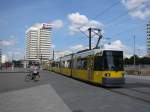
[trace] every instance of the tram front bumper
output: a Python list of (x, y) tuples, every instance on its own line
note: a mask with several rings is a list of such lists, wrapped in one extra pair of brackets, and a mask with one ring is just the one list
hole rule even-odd
[(119, 87), (124, 85), (125, 83), (125, 78), (108, 78), (104, 77), (106, 78), (102, 78), (102, 85), (108, 87)]

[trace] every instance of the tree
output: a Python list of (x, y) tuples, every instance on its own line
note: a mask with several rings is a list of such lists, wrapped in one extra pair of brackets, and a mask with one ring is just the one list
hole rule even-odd
[[(150, 64), (150, 57), (141, 57), (141, 58), (136, 55), (135, 56), (135, 63), (136, 65), (141, 64)], [(127, 65), (133, 65), (134, 63), (134, 56), (129, 57), (131, 58), (125, 58), (124, 60), (124, 64)]]

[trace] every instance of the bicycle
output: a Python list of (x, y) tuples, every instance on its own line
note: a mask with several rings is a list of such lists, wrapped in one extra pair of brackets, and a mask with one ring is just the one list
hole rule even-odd
[(40, 77), (39, 73), (38, 75), (33, 75), (31, 71), (25, 76), (25, 81), (27, 82), (32, 80), (35, 81), (39, 81)]

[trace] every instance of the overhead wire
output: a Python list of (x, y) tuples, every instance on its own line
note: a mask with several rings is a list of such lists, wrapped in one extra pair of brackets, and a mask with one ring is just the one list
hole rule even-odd
[[(108, 11), (115, 7), (116, 6), (120, 4), (120, 1), (118, 1), (114, 3), (110, 6), (106, 8), (102, 11), (99, 12), (96, 16), (91, 19), (90, 20), (95, 19), (104, 14)], [(85, 35), (82, 30), (80, 29), (84, 26), (86, 25), (81, 25), (79, 28), (77, 28), (80, 32)], [(89, 20), (88, 22), (87, 24), (89, 24)], [(85, 30), (86, 31), (89, 29)], [(87, 36), (87, 35), (86, 34), (86, 36)], [(82, 32), (81, 32), (81, 31), (82, 31)]]
[[(135, 27), (130, 28), (125, 30), (111, 35), (112, 36), (117, 36), (124, 33), (128, 31), (131, 31), (138, 28), (142, 28), (140, 27), (144, 25), (142, 24), (143, 25), (139, 25)], [(108, 37), (109, 37), (109, 36), (108, 35)]]
[[(91, 20), (95, 19), (104, 14), (108, 11), (115, 7), (116, 6), (120, 4), (120, 1), (118, 1), (114, 3), (110, 6), (106, 8), (102, 11), (96, 15), (96, 16), (91, 19), (88, 19)], [(78, 28), (77, 28), (79, 31), (87, 37), (89, 37), (85, 32), (89, 30), (87, 29), (84, 31), (81, 30), (82, 27), (86, 25), (82, 25)], [(89, 21), (88, 21), (87, 25), (88, 24), (91, 22)]]
[(99, 13), (94, 17), (92, 18), (94, 19), (98, 18), (98, 17), (103, 15), (104, 14), (108, 11), (115, 7), (116, 6), (120, 4), (120, 1), (118, 1), (114, 3), (110, 6), (105, 9)]
[[(116, 17), (109, 21), (108, 22), (105, 27), (107, 27), (112, 24), (119, 20), (120, 19), (128, 15), (129, 13), (129, 10), (126, 10), (125, 12)], [(108, 11), (115, 7), (116, 6), (120, 4), (120, 1), (118, 1), (114, 3), (109, 7), (108, 7), (99, 13), (94, 17), (91, 19), (95, 19), (98, 18), (98, 17), (103, 15), (104, 14)], [(81, 30), (82, 27), (86, 25), (82, 25), (78, 28), (77, 28), (80, 32), (86, 36), (88, 35), (84, 32), (87, 31), (88, 29), (84, 31)], [(114, 34), (117, 35), (122, 34), (122, 33), (132, 29), (137, 28), (138, 27), (133, 27), (135, 28), (130, 28), (124, 31), (121, 31), (121, 32)], [(138, 7), (139, 6), (136, 7), (131, 10), (130, 11), (136, 10)], [(89, 20), (87, 24), (89, 24), (90, 21)], [(147, 4), (146, 9), (148, 6)], [(113, 34), (112, 36), (114, 36)]]
[[(107, 27), (112, 24), (114, 23), (123, 17), (127, 16), (129, 14), (129, 9), (128, 11), (127, 9), (126, 11), (118, 16), (107, 22), (108, 23), (104, 26)], [(120, 1), (118, 2), (116, 2), (109, 7), (105, 9), (93, 18), (94, 19), (98, 18), (99, 16), (104, 14), (111, 9), (117, 5), (119, 5)], [(137, 9), (139, 6), (134, 7), (132, 10), (130, 10), (131, 11), (133, 11)], [(148, 8), (150, 4), (149, 3), (146, 7), (145, 5), (145, 8)], [(106, 11), (106, 12), (105, 13), (105, 11)]]
[[(127, 10), (123, 13), (118, 16), (107, 22), (106, 27), (107, 27), (111, 24), (117, 21), (123, 17), (127, 16), (129, 13), (129, 11), (131, 12), (139, 8), (139, 6), (138, 6), (134, 7), (134, 8), (130, 10)], [(149, 3), (146, 7), (145, 5), (145, 8), (148, 8), (150, 4)]]

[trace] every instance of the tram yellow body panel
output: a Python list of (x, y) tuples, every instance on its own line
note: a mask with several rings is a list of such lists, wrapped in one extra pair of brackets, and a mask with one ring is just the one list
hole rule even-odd
[(71, 76), (71, 69), (67, 68), (61, 68), (61, 73), (68, 76)]
[[(118, 72), (114, 71), (93, 71), (93, 74), (91, 76), (91, 80), (88, 79), (89, 75), (88, 77), (88, 73), (87, 70), (72, 70), (72, 77), (83, 80), (88, 81), (99, 84), (102, 84), (102, 78), (122, 78), (123, 76), (123, 71), (116, 71)], [(110, 76), (105, 76), (106, 72), (108, 74), (109, 72)]]
[[(122, 71), (94, 71), (93, 75), (94, 73), (93, 80), (94, 83), (98, 83), (102, 84), (102, 78), (123, 78), (124, 76), (123, 77), (124, 72)], [(104, 75), (107, 74), (106, 73), (111, 75), (108, 76)]]
[(104, 73), (110, 73), (110, 77), (113, 78), (122, 78), (124, 74), (124, 72), (122, 71), (109, 71), (111, 72), (108, 71)]
[(93, 74), (93, 82), (96, 83), (102, 83), (102, 76), (103, 78), (102, 72), (98, 71), (94, 71)]
[(54, 72), (61, 73), (60, 68), (56, 67), (54, 67), (52, 68)]
[(87, 70), (73, 69), (72, 72), (72, 77), (83, 80), (88, 81), (88, 79)]
[[(82, 80), (91, 82), (97, 84), (102, 84), (102, 79), (105, 78), (123, 78), (124, 76), (123, 74), (125, 73), (122, 71), (93, 71), (91, 77), (91, 79), (89, 79), (89, 75), (87, 70), (73, 69), (72, 70), (72, 77)], [(53, 71), (59, 73), (63, 74), (67, 76), (71, 76), (71, 69), (67, 68), (61, 68), (53, 67)], [(105, 75), (108, 74), (110, 75)]]

